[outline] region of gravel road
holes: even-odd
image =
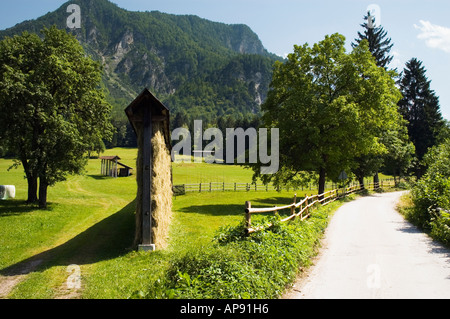
[[[298,282],[291,293],[285,297],[292,299],[411,299],[450,299],[450,251],[432,240],[426,235],[407,222],[394,210],[402,192],[375,195],[361,198],[343,205],[335,214],[326,232],[323,247],[314,265],[308,272],[307,276]]]

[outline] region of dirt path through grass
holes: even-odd
[[[87,204],[96,206],[95,214],[89,215],[83,214],[82,218],[75,219],[61,230],[57,240],[50,247],[37,249],[34,255],[0,271],[0,299],[8,298],[14,288],[27,280],[30,274],[37,272],[44,272],[53,267],[61,266],[65,268],[72,264],[78,264],[82,267],[87,264],[124,253],[126,247],[121,246],[122,235],[130,233],[128,225],[132,225],[133,219],[134,205],[119,197],[110,196],[85,190],[81,185],[78,178],[74,178],[67,187],[71,193],[82,194],[95,199],[95,201],[88,201]],[[68,289],[64,278],[60,288],[55,288],[55,298],[67,299],[79,298],[79,291]],[[60,202],[72,200],[63,198]]]
[[[89,265],[105,259],[114,258],[126,253],[130,249],[133,237],[134,203],[131,203],[121,210],[102,220],[62,243],[25,260],[6,269],[4,269],[0,275],[0,299],[8,298],[8,296],[16,286],[27,280],[28,276],[35,272],[42,272],[51,271],[53,267],[65,269],[72,265],[76,265],[84,269],[85,265]],[[70,273],[66,277],[61,278],[60,287],[55,288],[55,298],[60,299],[73,299],[79,297],[80,290],[69,289],[66,284],[66,280]]]
[[[27,276],[30,273],[37,269],[42,263],[42,259],[35,259],[28,262],[22,265],[11,271],[11,273],[4,276],[0,275],[0,299],[5,299],[16,285],[23,281]]]

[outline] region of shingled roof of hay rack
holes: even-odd
[[[171,150],[170,125],[170,110],[161,102],[146,88],[142,92],[126,109],[125,112],[129,119],[136,134],[137,134],[137,129],[136,127],[137,123],[142,123],[144,118],[144,112],[145,108],[150,108],[151,112],[152,120],[155,121],[162,122],[164,127],[164,132],[165,142],[170,152]]]

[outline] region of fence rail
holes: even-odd
[[[278,190],[280,189],[272,185],[257,184],[247,183],[235,183],[213,182],[207,183],[194,183],[186,184],[174,185],[174,192],[178,195],[182,195],[189,192],[215,192],[222,191],[220,192],[233,191],[269,191]]]
[[[246,228],[247,234],[249,234],[260,231],[273,226],[272,223],[264,226],[252,227],[251,222],[251,218],[252,214],[277,213],[278,211],[290,209],[290,215],[280,221],[283,223],[295,218],[299,218],[302,221],[310,217],[312,212],[312,208],[317,204],[324,206],[334,201],[347,195],[367,189],[373,188],[371,189],[389,188],[395,186],[395,182],[391,181],[383,181],[379,183],[371,183],[368,185],[357,185],[342,189],[334,189],[319,195],[315,195],[307,196],[297,203],[297,195],[295,194],[292,204],[278,207],[277,206],[269,208],[252,208],[250,200],[245,203],[245,210]],[[296,212],[297,208],[299,212]]]
[[[317,186],[313,186],[313,184],[309,184],[308,186],[292,187],[293,186],[276,187],[272,184],[266,185],[259,183],[240,183],[234,182],[230,183],[222,182],[209,182],[207,183],[190,183],[174,185],[173,188],[174,193],[176,196],[183,195],[190,192],[223,192],[232,191],[236,192],[243,191],[248,191],[246,192],[254,191],[258,192],[259,191],[276,191],[285,190],[289,191],[291,190],[298,191],[313,190],[317,190]],[[337,185],[333,183],[329,183],[326,185],[326,189],[333,189],[337,188]],[[393,181],[393,179],[385,180],[380,183]]]

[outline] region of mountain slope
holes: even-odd
[[[229,25],[213,22],[191,15],[180,16],[156,12],[132,12],[125,10],[106,0],[73,0],[63,5],[58,9],[32,21],[26,21],[6,30],[0,31],[0,38],[19,34],[24,31],[38,32],[44,27],[56,26],[67,30],[75,35],[88,53],[104,65],[103,81],[110,101],[114,107],[113,117],[118,121],[123,121],[123,110],[143,88],[147,87],[175,113],[182,111],[192,118],[201,118],[209,122],[215,122],[218,116],[258,113],[260,105],[266,96],[271,77],[273,63],[278,57],[267,52],[256,34],[247,25]],[[66,25],[67,17],[71,14],[66,11],[69,4],[78,4],[81,9],[81,29],[69,30]]]

